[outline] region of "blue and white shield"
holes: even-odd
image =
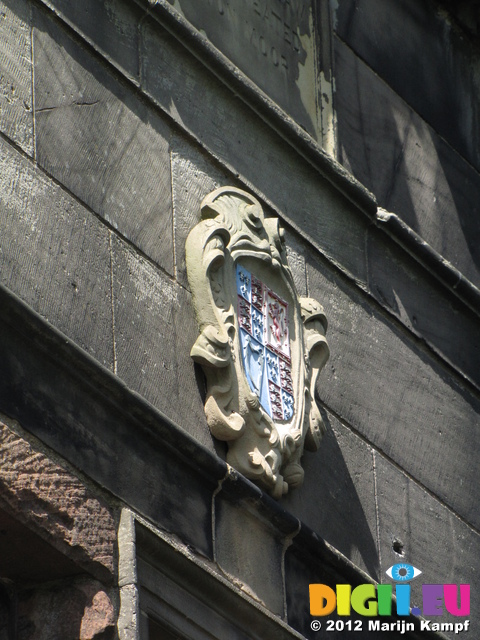
[[[236,271],[238,314],[241,353],[244,370],[250,388],[259,398],[261,406],[272,419],[278,421],[289,421],[294,415],[294,402],[288,322],[288,303],[242,266],[237,263]]]

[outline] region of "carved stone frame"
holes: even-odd
[[[210,431],[216,438],[228,442],[227,462],[277,498],[302,484],[304,473],[300,460],[304,449],[316,452],[325,428],[313,397],[317,375],[328,359],[329,351],[325,336],[327,321],[321,305],[311,298],[299,298],[287,261],[283,233],[277,218],[265,218],[260,203],[248,193],[233,187],[224,187],[211,192],[201,204],[202,221],[189,233],[186,245],[187,272],[199,326],[200,334],[191,351],[192,358],[203,367],[207,383],[205,411]],[[288,302],[288,322],[290,334],[291,370],[295,411],[289,420],[273,420],[261,405],[259,397],[252,389],[247,379],[240,349],[236,275],[236,264],[242,265]]]

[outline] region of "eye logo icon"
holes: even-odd
[[[389,577],[397,582],[405,583],[411,581],[423,572],[418,569],[410,564],[402,563],[398,563],[392,566],[385,572]]]

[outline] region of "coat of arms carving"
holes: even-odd
[[[215,437],[228,442],[227,462],[277,498],[303,483],[304,472],[300,462],[304,449],[316,452],[325,428],[313,397],[317,376],[328,359],[329,351],[325,336],[327,321],[321,305],[312,298],[299,298],[287,260],[282,228],[277,218],[266,218],[259,202],[245,191],[232,187],[224,187],[209,194],[201,204],[202,221],[191,231],[186,244],[187,271],[200,331],[191,353],[192,358],[202,366],[207,384],[205,411],[210,430]]]

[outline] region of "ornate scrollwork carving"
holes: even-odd
[[[191,351],[192,358],[202,366],[207,382],[205,412],[212,434],[217,438],[228,442],[228,463],[277,498],[302,484],[304,472],[300,463],[304,448],[316,452],[324,432],[324,425],[314,399],[316,377],[326,363],[329,353],[325,336],[327,321],[321,305],[313,299],[298,297],[286,256],[283,232],[277,218],[265,218],[259,202],[252,195],[233,187],[225,187],[210,193],[201,204],[202,220],[191,232],[186,243],[187,271],[198,321],[200,333]]]

